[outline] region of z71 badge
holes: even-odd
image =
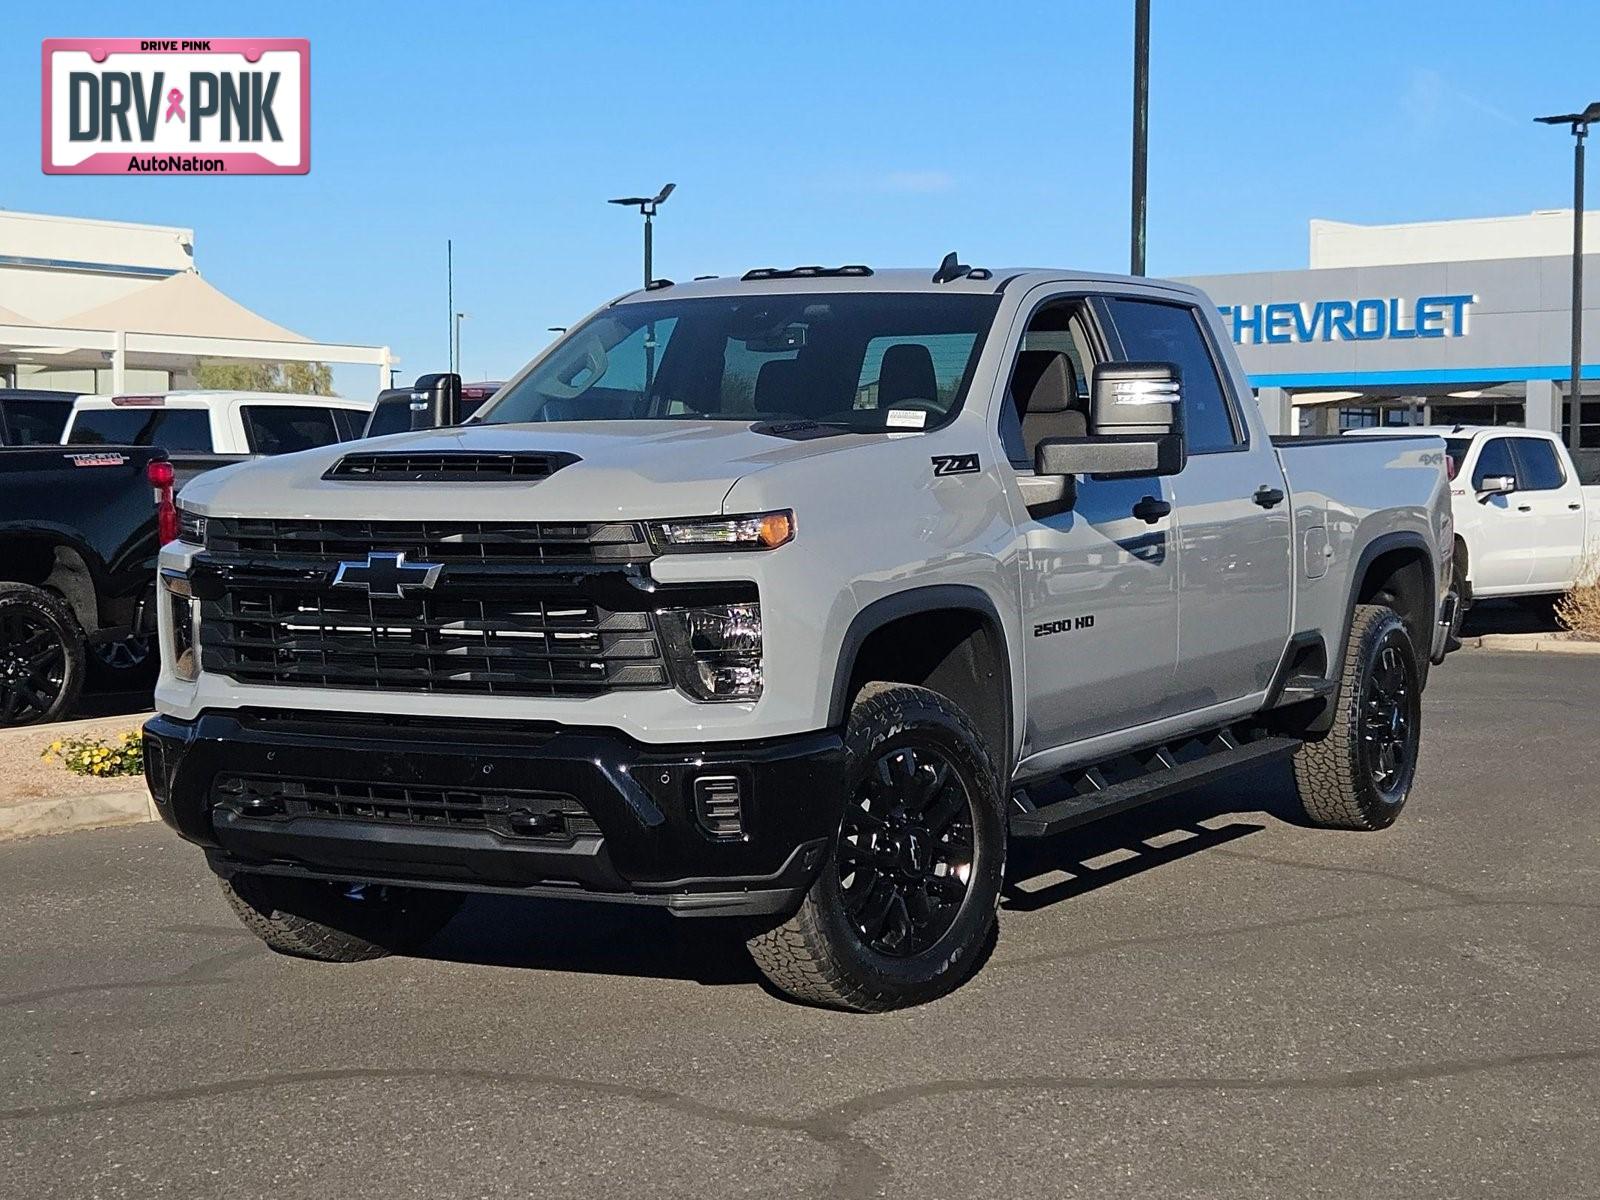
[[[972,454],[932,456],[933,473],[935,477],[978,473],[980,469],[978,454]]]

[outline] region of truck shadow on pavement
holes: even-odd
[[[448,962],[539,970],[682,979],[710,986],[764,983],[742,946],[751,928],[713,919],[682,919],[654,909],[489,895],[471,897],[461,915],[415,957]],[[1265,812],[1280,821],[1302,824],[1286,764],[1275,765],[1129,812],[1041,842],[1012,840],[1002,907],[1006,911],[1034,912],[1262,831],[1266,824],[1236,818],[1218,825],[1217,819],[1228,814]]]
[[[1011,842],[1002,910],[1034,912],[1265,830],[1265,824],[1236,818],[1217,825],[1223,815],[1264,812],[1284,824],[1306,824],[1295,797],[1289,765],[1281,762],[1122,813],[1048,839]]]

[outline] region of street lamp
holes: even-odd
[[[1134,72],[1130,275],[1141,276],[1145,274],[1146,262],[1149,42],[1150,0],[1135,0]]]
[[[636,197],[628,197],[613,199],[608,202],[613,204],[632,207],[637,206],[644,219],[644,282],[647,289],[653,279],[652,262],[652,251],[653,243],[652,226],[653,218],[659,206],[666,201],[675,188],[675,183],[667,183],[654,198]]]
[[[1569,125],[1575,139],[1574,178],[1574,229],[1573,240],[1569,448],[1576,453],[1581,444],[1582,386],[1583,246],[1584,204],[1584,147],[1589,125],[1600,120],[1600,102],[1593,102],[1582,112],[1539,117],[1536,121],[1551,125]]]
[[[454,314],[452,352],[452,372],[459,375],[461,371],[461,357],[460,350],[461,324],[463,320],[468,318],[469,314],[458,310]]]

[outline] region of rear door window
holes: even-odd
[[[1244,442],[1206,339],[1200,327],[1196,311],[1188,305],[1139,300],[1112,296],[1105,298],[1128,361],[1177,363],[1181,374],[1183,422],[1189,453],[1203,453],[1236,448]]]
[[[153,446],[177,453],[210,453],[213,448],[208,410],[199,409],[129,408],[81,410],[72,423],[71,443],[85,445],[130,445]]]
[[[246,405],[241,408],[250,453],[266,455],[286,454],[349,440],[355,436],[350,418],[357,414],[325,407],[289,405]]]
[[[1472,482],[1475,490],[1482,492],[1486,478],[1513,476],[1517,474],[1510,447],[1510,439],[1503,437],[1489,439],[1484,445],[1474,469]],[[1522,486],[1519,479],[1518,486]]]
[[[1566,484],[1566,475],[1553,446],[1547,441],[1538,438],[1520,437],[1508,440],[1513,443],[1514,457],[1518,465],[1516,472],[1519,490],[1537,491],[1558,490]]]

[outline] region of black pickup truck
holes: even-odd
[[[91,665],[102,667],[116,660],[91,651],[152,633],[155,560],[163,535],[176,536],[176,511],[172,504],[173,474],[164,450],[150,447],[0,446],[0,727],[59,719],[71,713]]]

